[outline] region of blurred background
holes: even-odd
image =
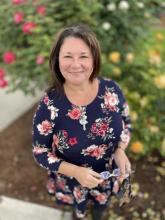
[[[100,41],[102,52],[102,66],[101,75],[116,80],[122,88],[130,106],[133,129],[132,139],[128,149],[128,153],[131,159],[135,173],[132,179],[133,192],[135,199],[125,208],[119,208],[118,201],[114,199],[109,209],[109,220],[138,220],[142,219],[151,220],[161,220],[165,219],[165,148],[165,0],[101,0],[21,0],[1,0],[0,5],[0,194],[53,207],[56,207],[51,197],[47,195],[45,186],[46,180],[46,172],[37,166],[33,160],[31,150],[31,133],[32,119],[39,99],[51,81],[48,65],[49,53],[56,34],[60,28],[73,23],[87,23],[95,33]]]

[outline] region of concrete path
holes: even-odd
[[[70,220],[70,213],[66,212],[64,213],[59,210],[36,204],[22,201],[0,195],[0,220],[10,220],[14,219],[17,220]],[[0,89],[0,131],[1,131],[11,124],[14,121],[27,111],[40,99],[43,94],[43,92],[38,92],[35,97],[27,96],[23,95],[23,93],[19,91],[7,94],[5,89]]]
[[[0,199],[0,220],[13,220],[11,219],[20,220],[71,220],[71,217],[69,212],[63,212],[63,213],[60,211],[59,210],[44,206],[35,204],[34,203],[24,202],[19,200],[1,196]]]
[[[7,94],[6,91],[6,89],[0,89],[0,131],[1,131],[5,128],[11,123],[24,113],[29,109],[39,100],[43,93],[42,92],[38,92],[35,97],[29,96],[25,96],[21,91],[17,91],[12,93]]]

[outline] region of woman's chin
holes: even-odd
[[[89,80],[82,77],[76,77],[68,80],[65,80],[70,84],[75,85],[79,85],[83,84],[83,83],[88,81]]]

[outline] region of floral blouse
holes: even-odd
[[[73,164],[80,166],[88,167],[99,173],[103,171],[111,169],[109,161],[115,149],[121,141],[126,148],[129,142],[131,127],[129,113],[129,108],[121,90],[117,84],[112,79],[106,79],[99,77],[99,89],[96,98],[88,105],[84,106],[74,105],[69,101],[65,95],[57,95],[54,90],[44,95],[39,104],[33,119],[33,154],[35,159],[39,165],[47,169],[54,184],[56,201],[61,204],[69,204],[74,206],[78,216],[81,217],[85,216],[86,207],[88,200],[92,200],[95,206],[106,206],[111,195],[112,184],[110,180],[106,180],[96,188],[90,189],[81,186],[79,182],[74,178],[58,173],[58,169],[62,161],[66,161]]]

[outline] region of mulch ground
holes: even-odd
[[[44,169],[40,167],[35,163],[32,155],[31,138],[31,132],[32,120],[36,106],[36,105],[26,113],[7,128],[0,133],[0,195],[5,195],[23,200],[45,205],[55,207],[54,199],[48,195],[45,186],[47,175]],[[127,216],[127,220],[137,219],[135,215],[143,215],[146,220],[152,219],[150,215],[155,216],[154,220],[156,216],[160,217],[160,220],[163,220],[163,216],[165,204],[165,177],[164,173],[165,167],[165,163],[161,157],[156,153],[154,154],[136,161],[132,161],[135,172],[133,180],[135,189],[135,191],[138,191],[137,195],[133,202],[128,206],[121,209],[116,205],[114,207],[115,212],[122,216]],[[150,209],[152,209],[155,214],[151,213]]]

